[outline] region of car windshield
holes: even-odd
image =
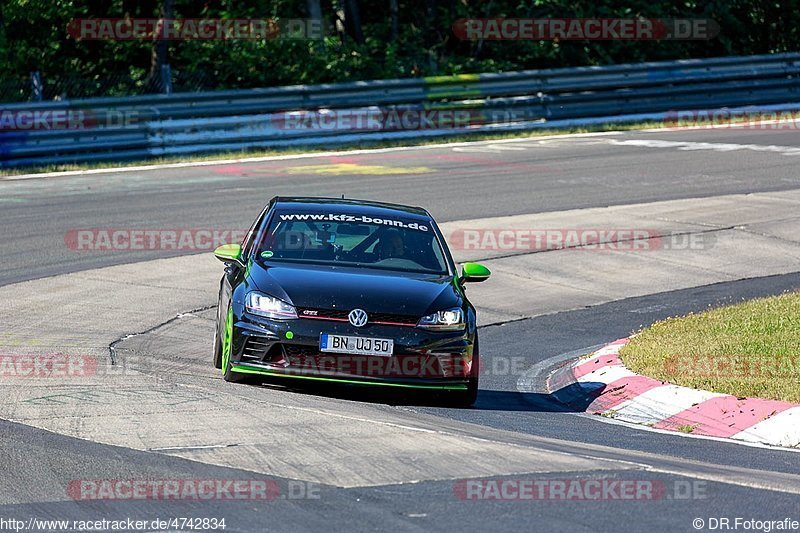
[[[447,274],[448,270],[444,253],[430,221],[396,218],[379,218],[356,214],[282,212],[273,216],[269,227],[262,238],[258,253],[260,257],[267,260],[368,268],[423,273]]]

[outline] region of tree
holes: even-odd
[[[157,88],[162,91],[171,92],[171,84],[168,78],[169,60],[168,62],[169,41],[162,39],[158,39],[154,41],[151,57],[151,63],[148,78],[150,85]],[[159,12],[159,16],[161,20],[168,20],[173,18],[173,0],[162,0]]]
[[[344,14],[344,22],[345,32],[358,44],[365,44],[365,39],[361,23],[360,9],[359,8],[358,0],[343,0]]]
[[[322,20],[322,12],[320,0],[306,0],[306,6],[309,19],[318,20]]]
[[[399,24],[399,11],[398,0],[389,0],[390,6],[390,38],[392,42],[396,42],[398,38],[399,32],[398,28]]]

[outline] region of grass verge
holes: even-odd
[[[744,397],[756,397],[800,403],[800,291],[777,296],[757,299],[682,317],[668,318],[640,331],[620,352],[621,361],[632,371],[674,384]]]

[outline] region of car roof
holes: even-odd
[[[401,213],[406,216],[420,217],[428,220],[432,218],[425,208],[404,205],[366,200],[320,197],[274,197],[275,208],[283,210],[290,210],[294,209],[313,212],[319,212],[330,210],[333,206],[339,212],[349,214],[385,215]]]

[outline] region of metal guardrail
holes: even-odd
[[[277,147],[358,143],[379,140],[450,135],[489,131],[509,131],[577,124],[663,118],[669,111],[779,104],[800,102],[800,52],[768,55],[500,73],[197,93],[185,93],[11,104],[0,106],[0,168],[66,163],[136,159],[163,156]],[[391,119],[421,116],[433,116],[432,120],[416,126]],[[78,118],[74,124],[53,124],[55,118],[71,115]],[[335,127],[325,126],[333,120]]]

